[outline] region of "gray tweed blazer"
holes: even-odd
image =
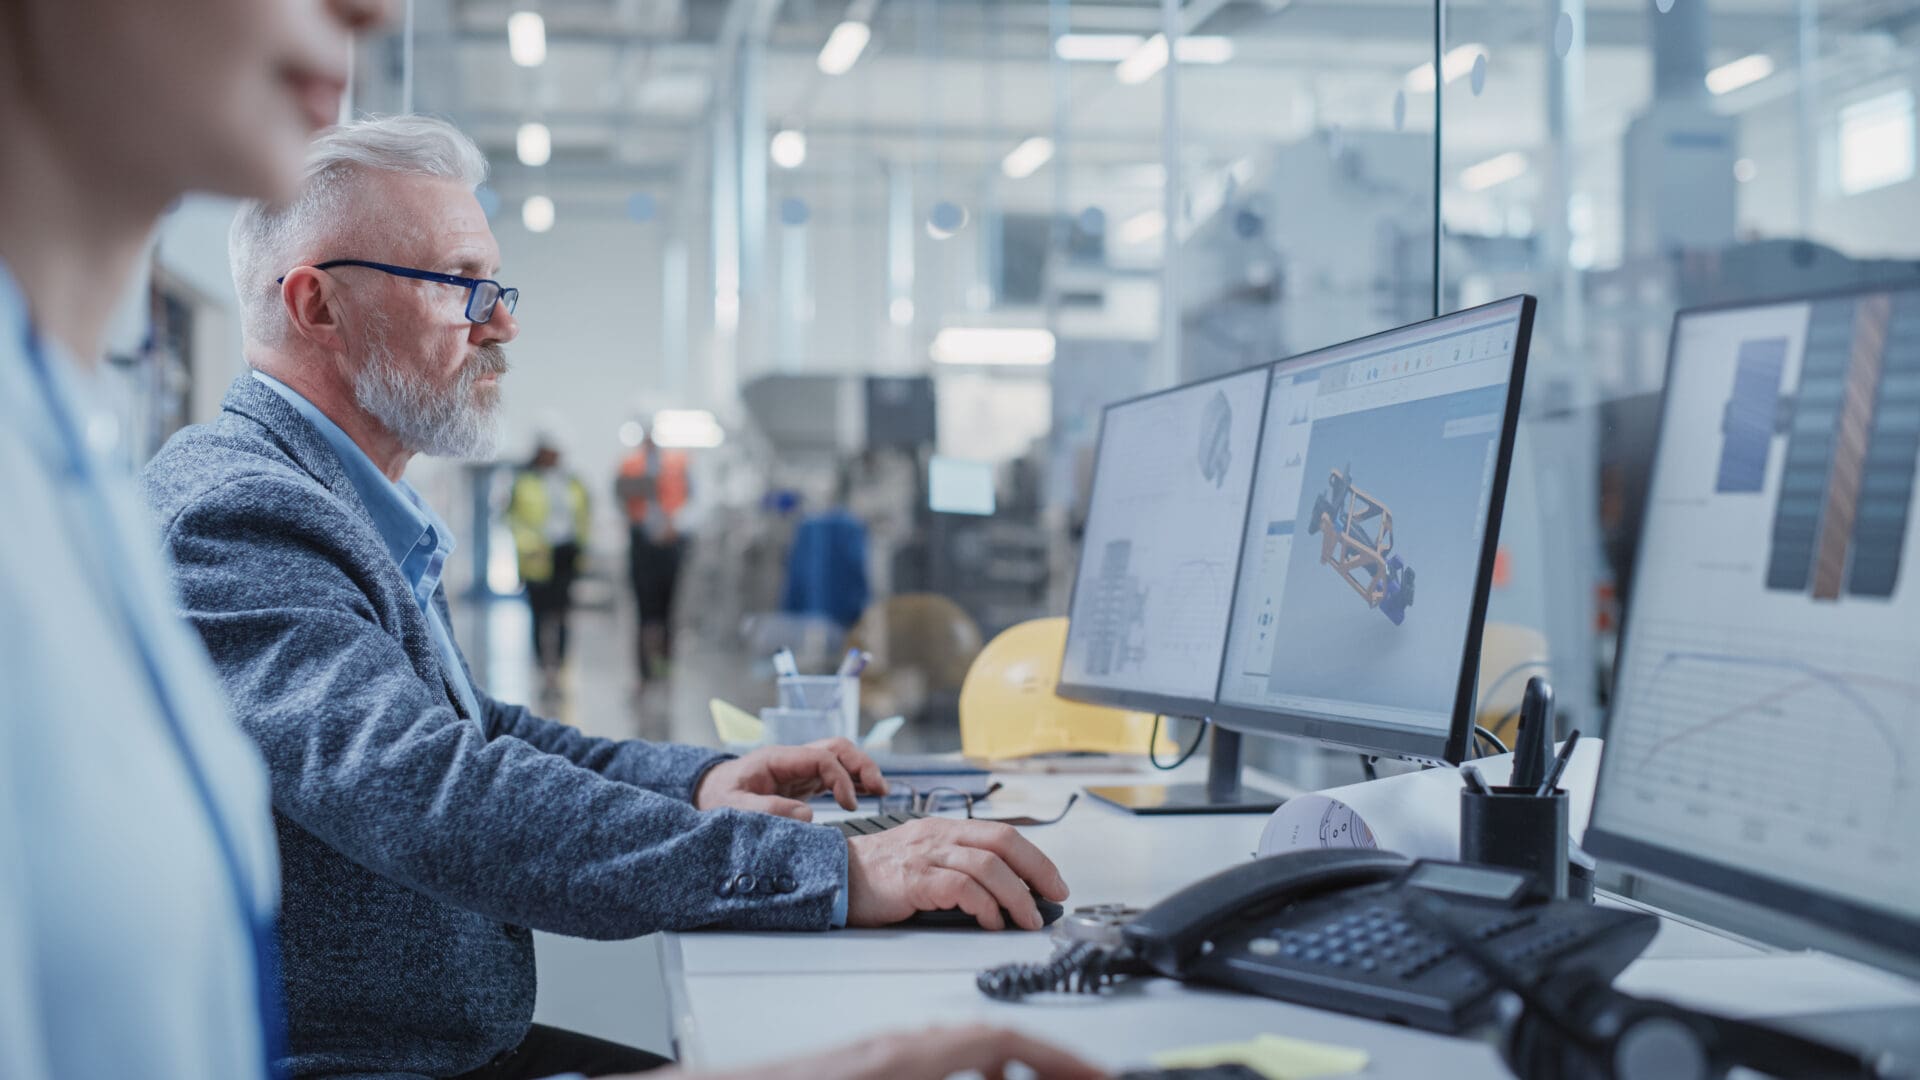
[[[696,811],[689,803],[701,775],[724,756],[691,747],[596,739],[475,690],[483,715],[464,715],[447,681],[425,617],[328,443],[299,413],[249,374],[234,381],[217,420],[178,432],[146,469],[144,485],[173,564],[184,615],[202,636],[244,727],[269,765],[283,874],[282,953],[290,1026],[290,1071],[298,1076],[442,1077],[476,1068],[518,1044],[529,1028],[536,995],[531,928],[603,940],[701,926],[824,930],[846,879],[846,845],[837,831],[758,814]]]

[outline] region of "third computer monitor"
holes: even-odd
[[[1533,298],[1517,297],[1283,361],[1273,371],[1213,718],[1236,729],[1310,738],[1381,754],[1458,762],[1467,753],[1478,653],[1533,314]]]
[[[1633,868],[1822,924],[1845,937],[1820,944],[1920,973],[1920,587],[1920,289],[1912,286],[1682,312],[1676,321],[1664,407],[1587,849]]]
[[[1270,368],[1261,367],[1108,406],[1103,420],[1058,692],[1073,699],[1187,716],[1205,716],[1212,706]]]

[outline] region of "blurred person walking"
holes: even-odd
[[[557,697],[567,653],[571,593],[584,546],[590,533],[591,507],[587,489],[577,475],[562,466],[562,454],[552,437],[539,435],[531,461],[515,477],[506,514],[517,552],[519,571],[531,609],[533,645],[543,680],[543,697]]]
[[[638,663],[643,684],[666,676],[671,658],[673,608],[685,551],[685,540],[679,529],[678,519],[691,494],[688,456],[684,451],[663,449],[656,444],[652,430],[647,431],[638,447],[622,461],[615,492],[624,505],[629,524],[629,573],[637,608],[639,628]]]

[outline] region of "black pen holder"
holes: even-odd
[[[1551,888],[1554,899],[1568,897],[1568,794],[1561,788],[1546,796],[1535,796],[1533,788],[1497,786],[1482,794],[1466,789],[1461,790],[1460,861],[1528,871]]]

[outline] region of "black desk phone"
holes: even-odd
[[[1474,962],[1431,931],[1403,905],[1415,895],[1441,900],[1451,924],[1472,935],[1529,981],[1576,973],[1608,983],[1648,945],[1659,926],[1653,915],[1549,898],[1531,875],[1510,870],[1434,860],[1411,861],[1389,852],[1344,849],[1296,852],[1256,859],[1195,883],[1145,911],[1114,919],[1104,928],[1071,916],[1062,924],[1068,941],[1047,965],[1012,965],[982,973],[977,982],[984,993],[1007,1000],[1045,991],[1096,992],[1128,975],[1157,974],[1445,1033],[1458,1033],[1491,1019],[1495,988]]]

